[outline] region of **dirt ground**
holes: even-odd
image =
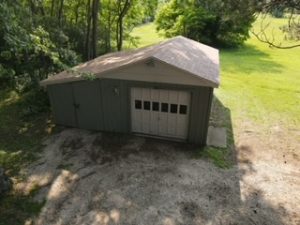
[[[45,147],[40,159],[23,172],[28,178],[16,186],[17,190],[28,192],[37,186],[41,186],[35,197],[36,201],[47,201],[38,217],[32,220],[28,220],[26,224],[87,225],[106,225],[111,224],[134,225],[203,225],[232,225],[237,224],[250,225],[261,224],[265,225],[300,224],[300,175],[298,159],[291,163],[284,162],[290,159],[287,153],[287,159],[275,161],[260,155],[261,151],[258,146],[254,145],[250,138],[258,137],[247,131],[238,137],[236,152],[237,163],[229,169],[220,169],[206,159],[195,158],[193,152],[195,147],[182,144],[131,136],[95,133],[77,129],[67,129],[45,141]]]

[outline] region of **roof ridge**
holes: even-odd
[[[146,46],[141,48],[108,53],[91,60],[82,63],[74,67],[73,68],[79,72],[90,72],[100,77],[100,74],[135,63],[137,63],[150,58],[154,58],[185,71],[212,82],[217,86],[219,83],[219,57],[218,50],[198,42],[182,36],[177,36],[170,39],[165,40],[158,43]],[[69,80],[80,80],[81,76],[76,76],[65,71],[63,71],[53,76],[50,76],[41,82],[42,86],[47,84],[63,82]]]

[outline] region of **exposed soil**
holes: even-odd
[[[28,223],[41,225],[48,224],[84,224],[88,225],[95,224],[150,225],[194,225],[198,224],[217,225],[227,225],[240,224],[247,225],[262,224],[267,225],[300,224],[300,176],[298,158],[292,158],[288,152],[284,161],[280,155],[269,161],[268,154],[262,153],[259,136],[248,133],[241,133],[237,138],[236,164],[231,169],[222,169],[218,168],[206,159],[197,159],[193,157],[194,147],[182,144],[125,135],[103,134],[74,129],[67,129],[45,141],[45,148],[39,160],[24,172],[29,177],[23,183],[19,183],[15,188],[21,191],[28,192],[34,187],[38,186],[42,187],[35,197],[37,201],[47,200],[39,216]]]

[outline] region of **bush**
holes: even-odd
[[[272,10],[271,15],[276,18],[283,18],[284,16],[284,8],[282,7],[276,7],[276,8]]]
[[[256,6],[252,0],[239,0],[235,1],[227,0],[221,1],[217,0],[209,1],[184,1],[172,0],[158,11],[156,22],[158,30],[163,30],[168,38],[177,35],[182,35],[200,42],[220,47],[235,47],[241,45],[249,36],[249,30],[255,19],[254,14],[256,10]]]
[[[42,112],[47,112],[50,110],[50,106],[49,99],[47,93],[44,89],[40,88],[34,88],[30,90],[27,90],[29,91],[23,93],[23,98],[22,105],[23,113],[22,111],[23,116],[32,116]]]

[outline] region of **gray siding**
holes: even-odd
[[[190,120],[189,138],[189,142],[204,145],[206,144],[206,139],[208,126],[208,122],[210,115],[211,97],[213,92],[213,88],[204,87],[200,87],[193,91],[192,98],[192,106]]]
[[[70,84],[60,84],[56,85],[52,85],[48,87],[47,86],[51,105],[52,107],[54,119],[55,123],[57,124],[74,127],[77,125],[75,114],[73,94],[73,92],[72,88]]]
[[[104,120],[104,129],[102,130],[117,132],[129,132],[128,121],[128,117],[127,90],[124,82],[117,80],[104,79],[99,81],[100,82],[103,106],[104,112],[103,110]]]
[[[189,91],[191,94],[191,105],[188,138],[187,142],[195,143],[201,145],[205,145],[212,97],[213,88],[209,87],[204,87],[185,85],[168,84],[149,82],[109,79],[101,79],[103,80],[86,81],[82,81],[65,84],[59,88],[55,87],[61,85],[50,85],[48,88],[54,115],[59,118],[59,124],[82,128],[127,133],[131,133],[130,90],[131,87],[142,87]],[[73,102],[81,104],[79,108],[75,110],[78,123],[71,123],[68,118],[59,116],[65,112],[63,110],[72,111],[64,105],[69,105],[73,106]],[[69,93],[73,93],[73,97],[65,98],[61,104],[61,97],[64,93],[61,89],[65,89]],[[58,89],[60,89],[60,94],[54,94]]]
[[[101,95],[99,86],[99,82],[88,81],[84,82],[75,82],[72,84],[74,97],[74,103],[78,106],[75,107],[77,122],[77,126],[84,129],[96,130],[100,130],[103,126],[103,117],[102,113],[103,111],[101,101]]]

